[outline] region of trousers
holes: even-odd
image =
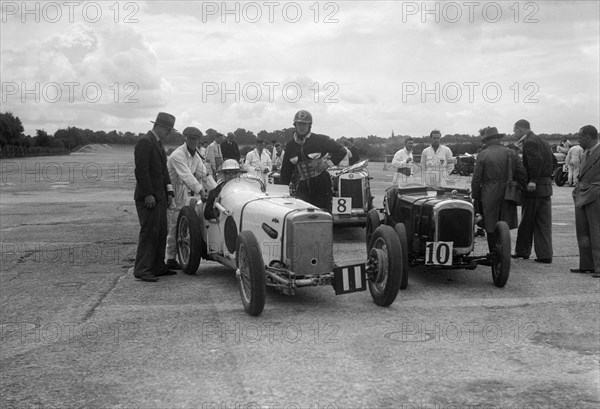
[[[552,221],[551,196],[545,197],[527,197],[522,208],[521,219],[518,229],[515,252],[517,255],[530,256],[532,249],[532,242],[537,258],[543,259],[552,259],[553,255],[552,242]]]
[[[145,276],[158,274],[166,269],[164,260],[167,235],[167,206],[166,202],[158,201],[152,209],[147,208],[143,201],[136,201],[136,209],[140,225],[140,230],[134,270],[134,276]]]

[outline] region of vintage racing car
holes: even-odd
[[[510,232],[507,224],[501,221],[496,224],[498,239],[495,251],[487,254],[487,239],[481,238],[475,239],[475,223],[481,216],[475,212],[469,189],[430,186],[414,184],[403,186],[393,186],[387,190],[384,199],[383,222],[378,211],[374,209],[369,211],[366,228],[366,241],[369,248],[373,239],[373,233],[383,223],[394,228],[400,240],[402,252],[401,290],[407,287],[409,266],[425,265],[433,267],[474,269],[480,264],[491,266],[493,283],[498,287],[503,287],[508,280],[511,263],[511,245]]]
[[[373,202],[374,198],[371,193],[370,186],[370,180],[373,178],[369,176],[368,167],[368,160],[363,160],[358,162],[353,165],[345,167],[333,167],[326,169],[331,178],[332,186],[332,210],[334,226],[365,226],[368,211],[373,209]],[[279,172],[273,172],[269,174],[268,184],[269,182],[268,190],[271,191],[274,187],[278,192],[277,185],[279,177]],[[289,188],[290,194],[294,194],[294,187],[292,183]]]
[[[212,260],[236,270],[242,302],[247,313],[255,316],[260,315],[264,307],[267,287],[272,287],[285,294],[293,295],[298,287],[325,285],[332,285],[337,295],[369,289],[375,303],[382,306],[388,306],[396,299],[400,285],[400,240],[391,227],[381,226],[372,232],[373,239],[365,262],[349,265],[335,265],[333,250],[333,220],[332,215],[315,207],[308,203],[285,194],[268,194],[261,180],[253,176],[243,174],[224,184],[214,203],[214,217],[210,219],[204,217],[205,204],[192,197],[190,203],[181,209],[177,219],[176,236],[179,261],[185,273],[195,275],[202,259]]]

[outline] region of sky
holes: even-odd
[[[420,137],[437,128],[444,134],[475,134],[484,126],[495,126],[503,133],[511,133],[514,121],[528,119],[535,133],[574,133],[585,124],[600,125],[600,1],[459,1],[455,2],[391,1],[264,1],[248,2],[192,1],[110,1],[86,2],[38,2],[2,1],[0,36],[1,113],[9,111],[20,118],[27,134],[34,136],[37,128],[52,133],[69,125],[92,130],[146,132],[160,110],[176,115],[176,129],[192,126],[226,132],[242,127],[255,133],[291,127],[294,113],[303,108],[314,114],[313,132],[325,134],[334,138],[401,135]]]

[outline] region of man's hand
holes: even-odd
[[[145,196],[144,201],[146,208],[152,209],[155,206],[156,202],[156,201],[153,195],[147,195],[149,196]]]
[[[168,201],[168,205],[167,207],[169,208],[173,206],[174,199],[173,196],[169,195],[167,197]]]
[[[527,191],[530,192],[534,192],[536,189],[536,183],[534,182],[529,182],[527,186]]]
[[[200,192],[199,190],[198,194],[202,202],[206,202],[208,196],[205,190],[204,189],[200,189]]]
[[[406,162],[407,164],[411,162],[412,160],[410,157],[406,159]]]
[[[266,167],[263,169],[263,173],[269,173],[269,169],[270,168]]]

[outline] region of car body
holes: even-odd
[[[339,266],[334,263],[333,244],[333,216],[306,202],[282,193],[268,193],[262,181],[255,177],[243,174],[224,184],[214,203],[214,217],[208,220],[204,216],[205,204],[193,198],[180,212],[177,223],[176,234],[179,261],[185,273],[195,274],[202,259],[216,261],[235,270],[244,307],[249,315],[259,315],[264,308],[266,287],[272,287],[285,294],[293,295],[298,287],[325,285],[333,285],[337,295],[365,290],[368,286],[377,305],[390,305],[396,297],[399,287],[399,279],[396,275],[398,258],[391,254],[393,249],[399,252],[399,241],[391,229],[377,231],[380,242],[374,244],[373,254],[363,263]]]
[[[495,251],[489,254],[483,249],[487,249],[486,239],[476,248],[475,226],[480,216],[476,211],[468,189],[451,188],[442,186],[436,187],[415,184],[404,186],[393,186],[387,190],[384,199],[383,223],[394,228],[399,236],[404,257],[403,264],[407,268],[419,265],[443,268],[458,268],[475,269],[478,264],[491,265],[493,282],[497,287],[502,287],[506,284],[510,270],[510,232],[506,223],[502,221],[497,223],[498,243]],[[367,220],[367,242],[370,242],[370,234],[382,221],[379,213],[372,209]],[[403,282],[402,288],[407,286],[408,271],[402,271],[401,275]]]
[[[469,176],[473,173],[476,159],[476,155],[464,154],[463,155],[459,155],[455,158],[456,162],[455,166],[452,172],[454,174],[458,174],[462,176]]]

